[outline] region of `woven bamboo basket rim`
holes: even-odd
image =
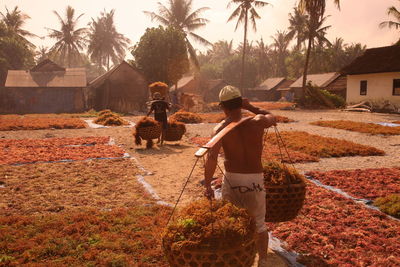
[[[179,247],[179,249],[172,249],[172,246],[164,246],[165,248],[169,248],[169,251],[178,251],[183,253],[186,252],[191,252],[205,254],[228,253],[226,252],[236,251],[242,247],[247,247],[253,243],[255,243],[255,239],[254,236],[251,238],[249,238],[243,242],[239,243],[237,243],[234,247],[226,248],[221,249],[217,247],[209,247],[202,245],[204,246],[192,247]],[[163,239],[163,243],[164,245],[164,240]]]
[[[306,188],[307,187],[306,183],[302,182],[300,183],[293,183],[292,185],[292,183],[280,185],[265,185],[264,183],[264,187],[267,188],[294,188],[292,187],[297,188],[304,188],[302,187]]]

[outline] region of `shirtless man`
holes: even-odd
[[[265,195],[263,179],[263,169],[261,159],[263,144],[263,139],[264,129],[276,125],[276,120],[274,116],[265,110],[252,106],[247,99],[242,98],[240,92],[237,88],[230,86],[226,86],[220,92],[219,96],[220,100],[220,104],[227,118],[219,124],[214,130],[214,135],[220,131],[231,122],[238,121],[242,118],[241,109],[245,109],[257,115],[236,128],[223,137],[222,141],[209,151],[205,167],[205,178],[206,196],[210,198],[214,196],[211,187],[211,181],[217,165],[218,154],[222,145],[225,156],[225,175],[222,187],[222,198],[231,202],[237,206],[245,208],[256,221],[257,233],[257,239],[256,241],[259,258],[258,267],[265,267],[268,247],[268,232],[265,225]]]

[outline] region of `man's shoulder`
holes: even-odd
[[[213,135],[217,134],[219,132],[224,128],[226,127],[228,123],[227,122],[226,120],[223,120],[215,126],[213,130]]]

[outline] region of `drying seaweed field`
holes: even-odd
[[[135,144],[133,125],[144,116],[119,116],[120,114],[105,114],[93,113],[56,115],[52,114],[10,115],[0,116],[0,266],[169,266],[162,250],[161,240],[171,209],[167,204],[175,203],[195,161],[194,152],[209,140],[212,130],[223,117],[222,113],[214,112],[194,114],[182,112],[175,115],[175,119],[187,123],[184,138],[177,142],[167,142],[162,146],[156,145],[151,149]],[[278,134],[272,128],[265,134],[263,160],[279,160],[291,165],[307,176],[307,189],[305,205],[297,218],[289,222],[267,224],[270,233],[276,240],[269,255],[284,264],[291,260],[308,267],[333,266],[400,266],[400,243],[398,238],[400,224],[400,128],[392,123],[400,121],[400,115],[327,111],[279,110],[285,106],[263,103],[259,105],[270,108],[274,114],[279,115]],[[202,181],[204,169],[201,163],[197,165],[184,193],[180,206],[203,196]],[[218,161],[223,162],[223,150]]]

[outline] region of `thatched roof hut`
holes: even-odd
[[[373,73],[396,72],[400,72],[400,45],[390,46],[367,49],[364,54],[358,57],[351,63],[347,66],[342,69],[341,73],[346,75],[367,74]]]
[[[86,78],[86,71],[82,68],[63,68],[50,60],[46,59],[28,71],[24,70],[9,70],[4,88],[0,92],[1,99],[0,112],[5,113],[70,113],[83,111],[85,107],[84,91],[87,85]]]
[[[382,106],[386,106],[390,103],[397,106],[393,109],[397,109],[400,113],[400,45],[389,46],[367,49],[364,53],[347,66],[342,69],[341,73],[347,76],[347,90],[346,101],[351,104],[366,101],[371,101],[382,104]]]
[[[124,61],[109,71],[89,83],[91,95],[89,99],[89,105],[97,110],[110,109],[117,112],[126,113],[132,113],[136,111],[142,111],[146,109],[146,105],[145,104],[148,99],[148,84],[144,75],[135,67]]]
[[[255,98],[260,101],[278,101],[281,96],[280,89],[288,88],[293,82],[292,80],[289,80],[283,77],[271,77],[273,78],[269,78],[264,81],[258,86],[254,88],[248,89],[247,93],[250,98]]]

